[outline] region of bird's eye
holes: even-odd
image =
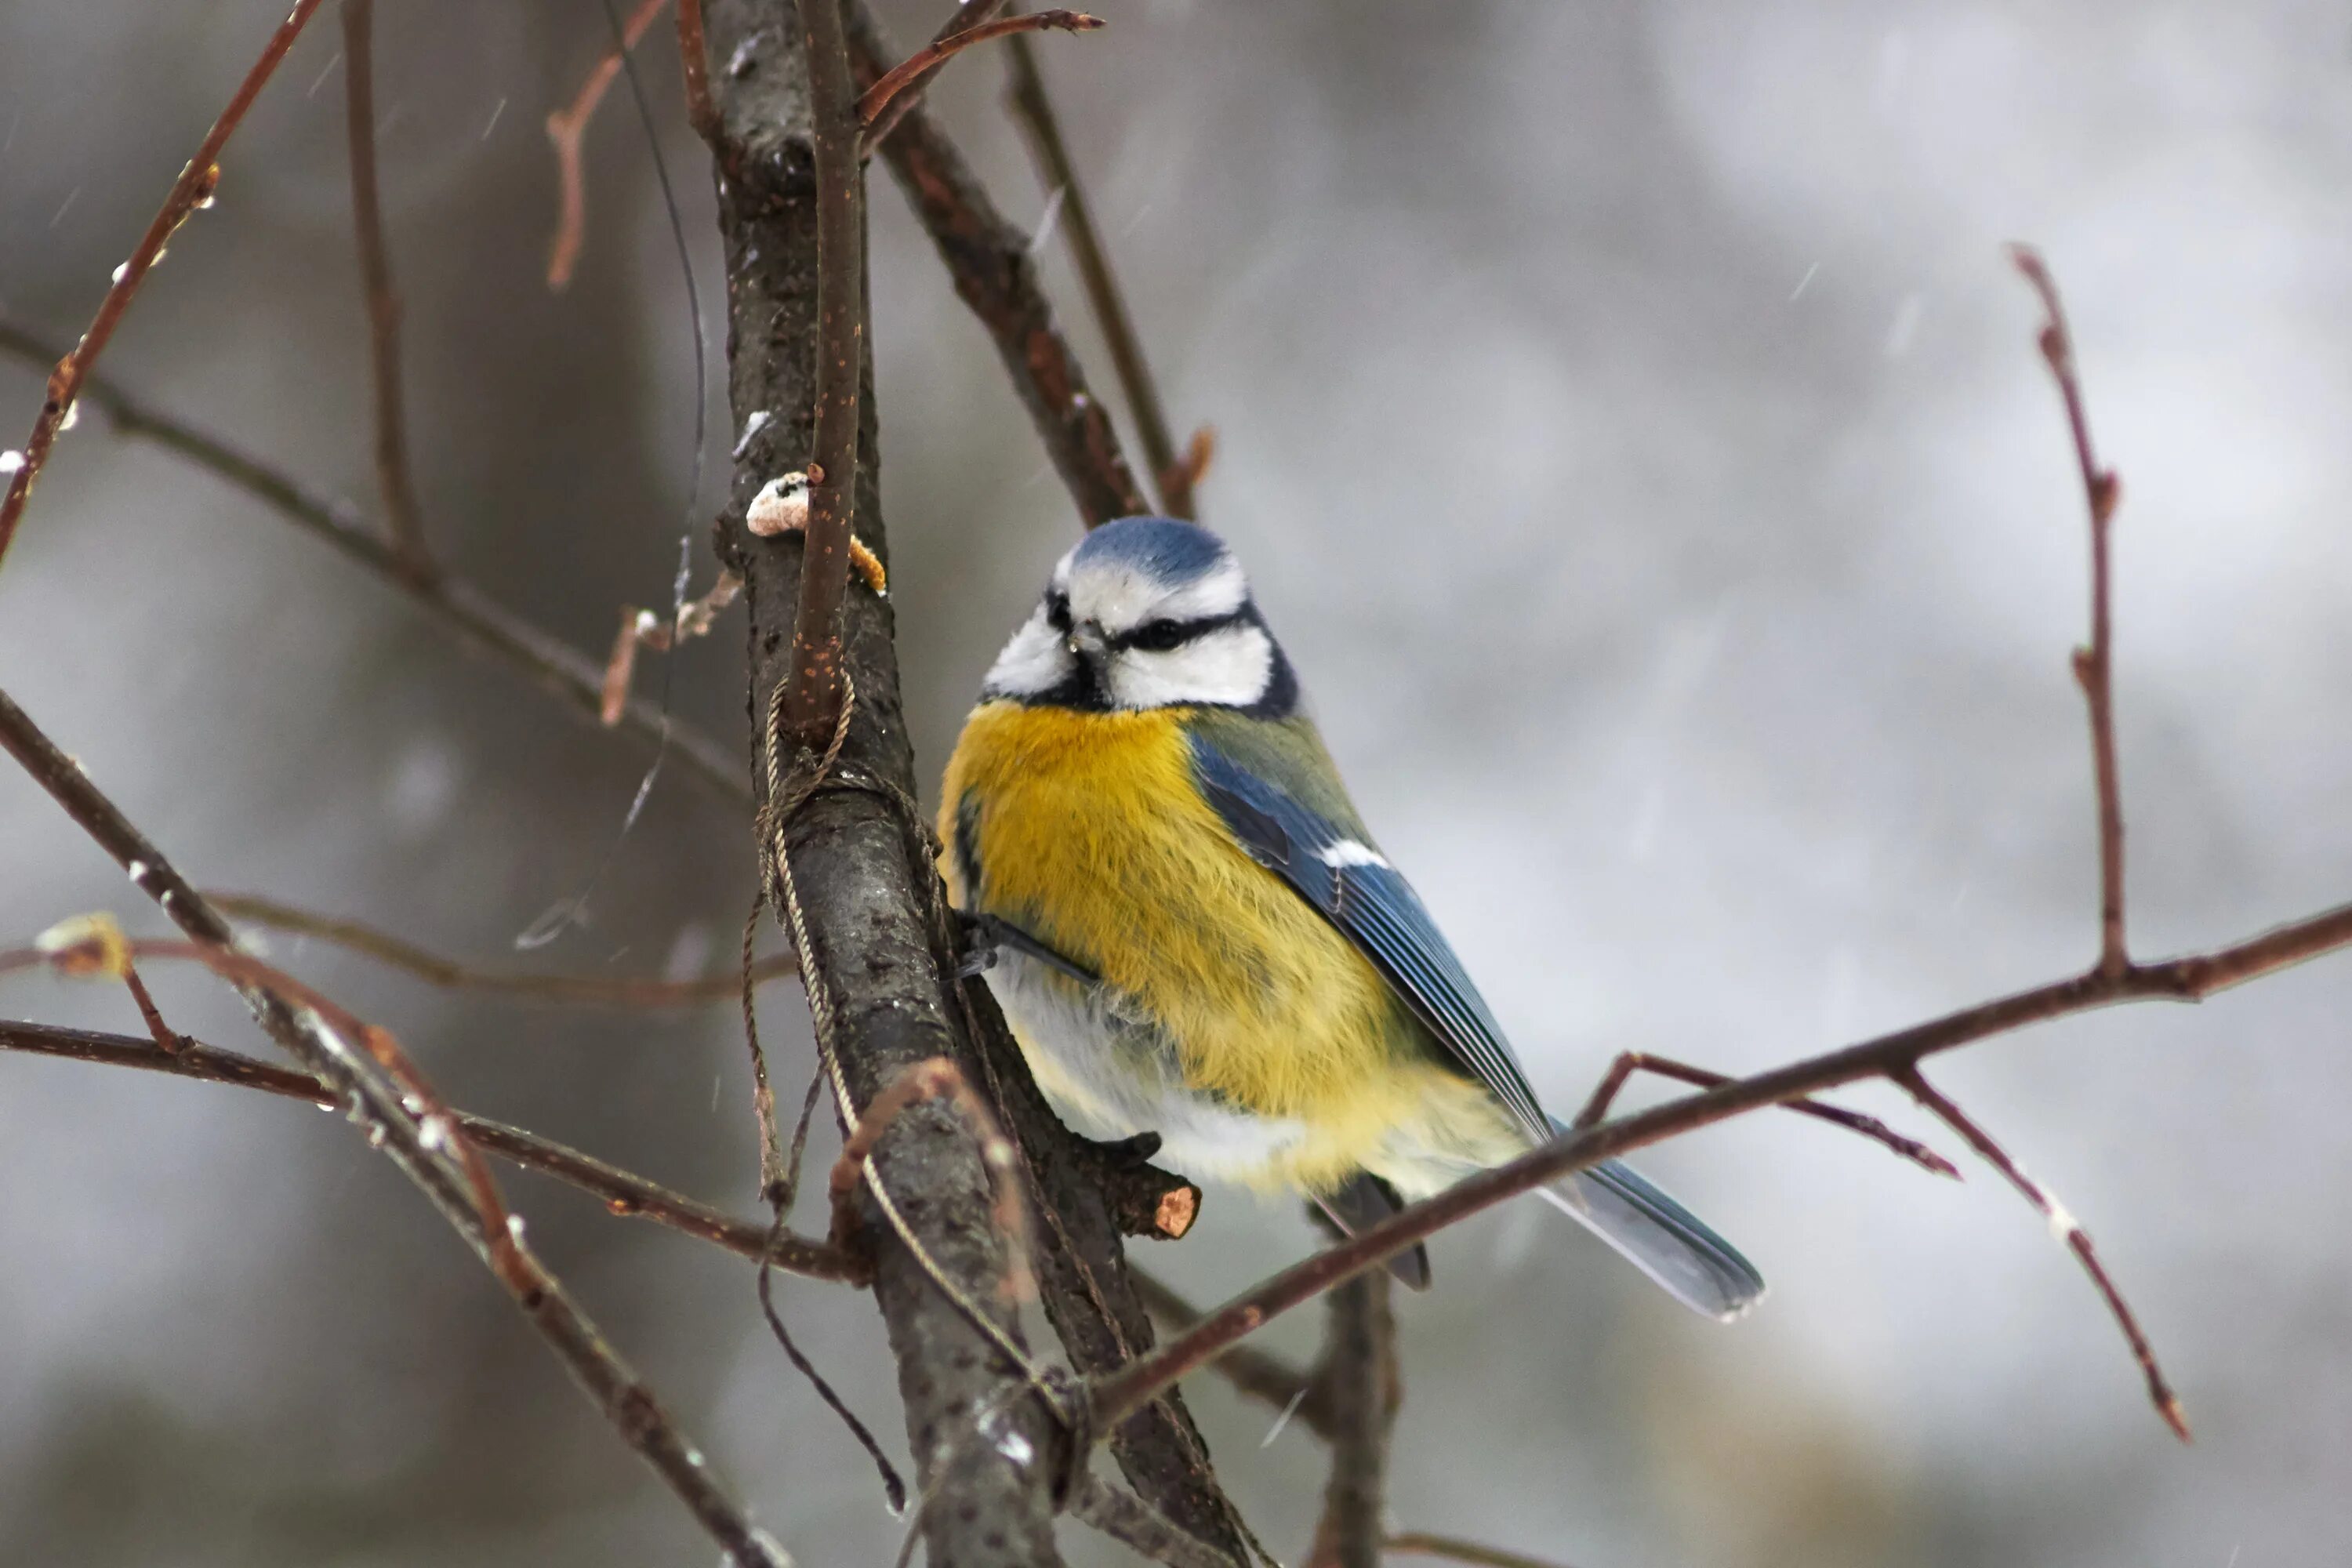
[[[1128,647],[1147,651],[1166,651],[1175,648],[1190,638],[1192,628],[1181,622],[1164,619],[1150,622],[1138,628],[1122,640]]]
[[[1061,592],[1049,590],[1045,600],[1045,608],[1048,624],[1056,631],[1066,635],[1072,627],[1071,611],[1067,595]]]

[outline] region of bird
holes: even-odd
[[[940,810],[940,873],[974,942],[974,957],[1046,1099],[1078,1135],[1201,1178],[1304,1194],[1348,1234],[1551,1138],[1564,1129],[1543,1110],[1498,1023],[1422,900],[1364,826],[1235,555],[1219,535],[1190,521],[1139,516],[1104,522],[1059,559],[1040,600],[991,666],[945,769]],[[1763,1279],[1740,1253],[1629,1165],[1609,1161],[1541,1190],[1688,1308],[1728,1321],[1763,1295]],[[1391,1259],[1391,1273],[1415,1289],[1429,1284],[1427,1253],[1418,1248]]]

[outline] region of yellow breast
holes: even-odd
[[[1297,1118],[1312,1135],[1265,1178],[1320,1188],[1369,1163],[1386,1134],[1460,1095],[1468,1086],[1430,1062],[1417,1028],[1370,963],[1285,883],[1246,857],[1194,784],[1181,716],[1167,710],[1097,714],[991,701],[973,710],[949,765],[942,801],[941,836],[953,847],[961,813],[981,885],[966,887],[952,847],[942,868],[960,907],[1013,921],[1129,996],[1175,1043],[1188,1085],[1263,1115]]]

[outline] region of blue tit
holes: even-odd
[[[1042,601],[996,659],[947,767],[940,814],[942,868],[957,906],[996,939],[988,977],[1040,1086],[1076,1131],[1107,1142],[1158,1133],[1161,1159],[1191,1176],[1304,1193],[1350,1232],[1555,1134],[1496,1021],[1423,903],[1361,824],[1235,558],[1216,534],[1184,521],[1133,517],[1100,526],[1057,563]],[[1547,1194],[1691,1309],[1724,1320],[1740,1314],[1765,1289],[1753,1266],[1680,1205],[1622,1163],[1572,1175]],[[1415,1252],[1391,1266],[1409,1284],[1427,1284],[1426,1256]]]

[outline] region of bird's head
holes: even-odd
[[[1277,718],[1296,705],[1297,688],[1286,660],[1257,611],[1240,564],[1218,536],[1195,523],[1136,516],[1097,527],[1061,559],[1037,607],[1010,640],[987,676],[983,698],[1099,710],[1201,705],[1240,708]]]

